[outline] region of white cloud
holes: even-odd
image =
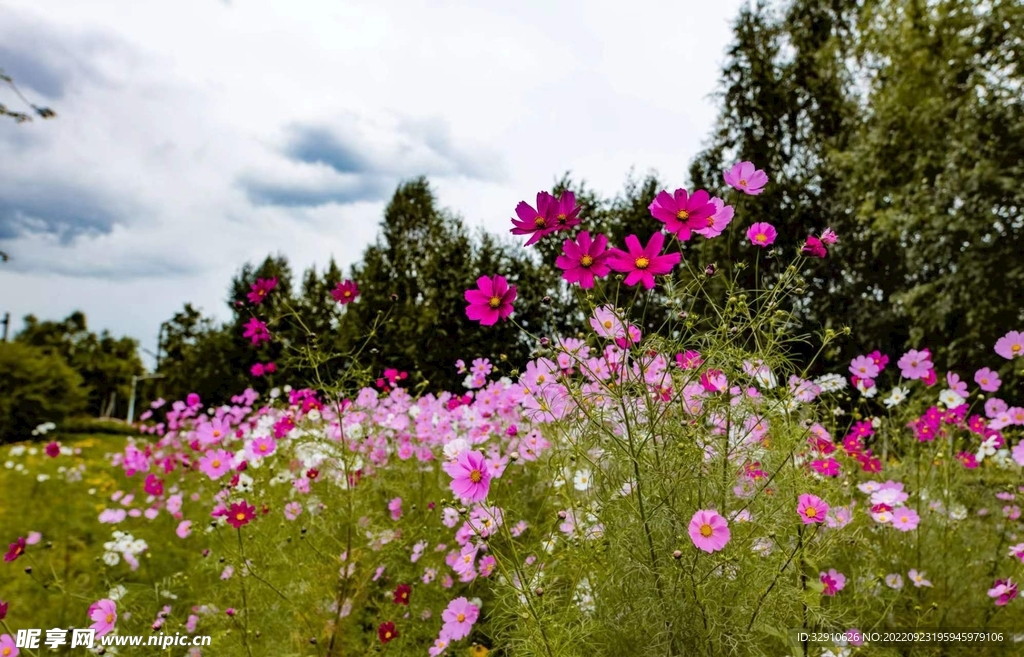
[[[283,252],[299,270],[334,256],[343,267],[355,262],[375,233],[384,203],[400,178],[428,173],[443,204],[493,231],[506,231],[513,207],[569,170],[603,193],[615,194],[630,167],[657,169],[666,182],[680,184],[716,113],[708,94],[713,92],[740,0],[715,3],[521,2],[502,8],[467,2],[272,2],[268,0],[80,3],[75,0],[8,0],[0,15],[0,66],[16,76],[26,93],[58,111],[58,119],[19,126],[0,122],[0,248],[14,258],[0,267],[0,311],[54,318],[81,307],[94,327],[131,334],[153,349],[158,324],[189,300],[222,316],[229,278],[245,261]],[[0,103],[16,104],[1,90]]]

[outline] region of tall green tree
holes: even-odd
[[[107,331],[96,334],[88,329],[86,317],[83,312],[77,311],[60,321],[41,321],[32,315],[24,317],[24,329],[15,336],[15,341],[58,354],[82,379],[86,393],[85,411],[97,417],[108,408],[112,396],[115,401],[114,412],[119,413],[127,409],[132,377],[143,373],[144,369],[138,354],[138,344],[136,340],[126,337],[116,338]]]

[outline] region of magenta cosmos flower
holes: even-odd
[[[500,319],[507,319],[513,311],[513,302],[517,297],[516,285],[509,285],[505,277],[498,275],[491,277],[483,276],[477,279],[478,289],[465,290],[464,298],[469,304],[466,309],[467,316],[472,320],[480,321],[482,325],[488,326],[493,325]]]
[[[824,587],[823,594],[827,596],[833,596],[845,587],[846,579],[845,575],[833,569],[829,569],[829,572],[820,572],[820,580]]]
[[[576,202],[574,193],[567,190],[562,192],[558,200],[551,203],[552,210],[554,215],[554,222],[552,227],[554,231],[568,230],[575,226],[580,224],[579,214],[580,208]]]
[[[759,169],[755,169],[755,165],[751,162],[746,161],[735,164],[729,171],[723,172],[724,181],[733,188],[750,195],[759,195],[768,181],[768,177],[764,171]]]
[[[360,294],[357,284],[351,280],[347,280],[339,282],[331,292],[331,296],[340,304],[345,305],[355,300]]]
[[[1012,359],[1016,357],[1024,357],[1024,333],[1016,331],[1010,331],[997,341],[994,348],[996,353],[1006,359]]]
[[[652,235],[646,247],[641,247],[639,240],[636,235],[631,235],[625,238],[627,251],[612,249],[609,264],[613,270],[627,274],[624,281],[626,285],[631,286],[641,282],[647,290],[655,286],[654,276],[668,274],[681,259],[681,253],[660,254],[664,241],[664,235],[658,231]]]
[[[468,636],[479,615],[479,608],[471,603],[464,597],[460,597],[451,601],[442,613],[444,624],[442,628],[442,635],[453,641],[459,640]]]
[[[116,604],[113,600],[107,599],[102,599],[95,602],[89,607],[88,616],[93,622],[90,628],[96,630],[96,636],[100,637],[104,636],[113,630],[117,619]]]
[[[988,591],[988,596],[995,599],[996,606],[1004,606],[1010,601],[1017,597],[1018,591],[1018,586],[1009,578],[1005,580],[996,580],[993,588]]]
[[[25,537],[19,537],[17,540],[9,545],[9,549],[4,557],[4,562],[12,562],[22,555],[25,551],[27,543]]]
[[[252,344],[257,346],[262,342],[266,342],[270,340],[270,334],[265,323],[255,317],[251,317],[245,326],[243,337],[250,339]]]
[[[722,550],[731,538],[727,520],[714,510],[698,510],[694,515],[689,523],[688,532],[692,541],[697,548],[709,553]]]
[[[797,512],[801,517],[804,524],[820,523],[824,522],[830,507],[825,501],[818,497],[810,494],[801,494],[798,499]]]
[[[698,190],[691,195],[684,189],[679,188],[671,195],[666,191],[660,192],[648,208],[652,216],[666,224],[668,231],[676,235],[680,240],[685,241],[690,239],[692,231],[706,227],[708,218],[712,216],[716,210],[715,206],[711,203],[708,193],[703,190]]]
[[[765,248],[774,243],[777,236],[777,231],[771,224],[764,222],[759,222],[750,226],[747,232],[748,239],[755,245]]]
[[[814,236],[809,236],[801,250],[801,252],[815,258],[825,258],[827,254],[827,251],[822,241],[818,238]]]
[[[233,527],[237,529],[249,523],[255,518],[256,512],[256,507],[244,501],[231,504],[229,511],[226,515],[226,521]]]
[[[450,487],[454,494],[460,498],[472,502],[481,502],[487,497],[491,475],[486,463],[485,457],[478,451],[467,451],[459,454],[457,458],[453,461],[446,462],[443,467],[447,474],[453,478]]]
[[[537,194],[536,209],[525,201],[521,201],[517,206],[515,211],[519,219],[512,218],[514,227],[509,231],[514,235],[531,235],[524,246],[529,246],[535,243],[548,234],[555,230],[555,214],[560,208],[560,204],[546,190]]]
[[[278,282],[276,277],[268,279],[259,279],[250,285],[250,291],[247,295],[249,302],[255,305],[261,303],[264,298],[276,287]]]
[[[588,231],[581,231],[575,241],[568,239],[563,243],[563,254],[556,259],[556,265],[565,272],[562,277],[569,283],[579,283],[581,288],[588,289],[594,286],[595,277],[606,277],[610,271],[607,261],[611,254],[607,249],[607,238],[603,235],[597,235],[592,239]]]

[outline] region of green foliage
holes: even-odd
[[[31,314],[24,318],[25,328],[14,337],[16,342],[40,348],[58,354],[81,376],[87,393],[86,411],[95,416],[101,415],[108,409],[112,395],[116,399],[112,411],[127,410],[132,376],[143,374],[143,367],[137,351],[138,341],[127,337],[115,338],[107,331],[97,334],[88,330],[86,316],[77,310],[62,321],[40,321]]]
[[[87,417],[71,417],[60,423],[56,430],[62,435],[108,435],[125,436],[138,435],[137,430],[122,420],[106,419]]]
[[[87,398],[82,377],[55,352],[17,342],[11,343],[0,343],[0,443],[28,438],[35,427],[45,422],[60,422],[66,417],[84,410]]]

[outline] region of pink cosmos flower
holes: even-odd
[[[594,313],[594,317],[590,318],[590,325],[600,337],[611,339],[623,338],[626,334],[626,327],[616,314],[614,309],[609,304],[595,309]]]
[[[997,373],[986,367],[978,370],[975,374],[974,380],[979,385],[980,389],[986,392],[996,392],[1001,385],[1001,381]]]
[[[820,572],[820,580],[824,587],[823,594],[827,596],[833,596],[845,587],[846,577],[834,569],[829,569],[829,572]]]
[[[483,276],[477,279],[477,289],[465,290],[464,297],[469,304],[466,309],[466,313],[469,319],[477,321],[486,326],[494,325],[499,319],[506,320],[513,312],[513,302],[517,297],[516,285],[509,285],[505,277],[498,275],[492,277]]]
[[[459,640],[468,636],[479,615],[479,608],[471,603],[464,597],[460,597],[451,601],[441,615],[444,622],[442,629],[442,635],[453,641]]]
[[[915,587],[930,587],[933,585],[929,580],[925,579],[925,573],[922,571],[918,571],[915,569],[908,570],[908,577],[913,583]]]
[[[90,628],[96,630],[96,637],[102,637],[113,630],[117,619],[116,604],[113,600],[107,599],[102,599],[93,603],[88,610],[88,616],[93,622]]]
[[[357,283],[349,279],[344,281],[337,283],[336,287],[330,292],[335,301],[343,305],[350,303],[356,299],[360,294]]]
[[[827,245],[835,244],[838,240],[836,233],[830,228],[826,228],[822,233],[820,238],[823,243]]]
[[[992,589],[988,590],[988,596],[995,599],[996,606],[1004,606],[1010,601],[1017,597],[1018,591],[1018,586],[1009,578],[1005,580],[997,579]]]
[[[772,225],[766,222],[760,222],[752,224],[746,234],[748,238],[754,245],[765,248],[773,244],[777,236],[777,231]]]
[[[1024,357],[1024,333],[1017,331],[1010,331],[997,341],[994,348],[996,353],[1006,359],[1012,359],[1016,357]]]
[[[269,436],[261,436],[254,439],[251,444],[249,450],[250,454],[250,458],[260,458],[268,456],[274,453],[276,449],[276,442]]]
[[[1024,562],[1024,543],[1020,543],[1009,547],[1009,556],[1014,557]]]
[[[518,219],[512,218],[514,227],[509,231],[514,235],[532,235],[524,246],[529,246],[535,243],[548,234],[555,230],[554,213],[560,209],[560,204],[546,191],[537,193],[537,200],[536,209],[524,201],[520,202],[515,209]]]
[[[891,513],[892,517],[891,523],[895,528],[905,532],[911,531],[917,528],[920,518],[916,511],[907,507],[895,508]]]
[[[698,510],[693,516],[689,524],[688,533],[694,545],[699,549],[709,553],[722,550],[731,538],[727,520],[714,510]]]
[[[278,282],[276,277],[268,279],[259,279],[250,285],[250,291],[247,296],[250,303],[256,305],[260,303],[272,290],[276,288]]]
[[[875,361],[869,356],[860,355],[852,360],[849,370],[852,374],[860,378],[873,379],[877,377],[879,373],[879,368]]]
[[[486,460],[483,454],[478,451],[461,452],[455,460],[444,463],[442,467],[453,479],[450,485],[451,489],[456,496],[470,502],[479,502],[485,499],[489,491],[489,483],[491,476],[486,464]]]
[[[193,523],[189,520],[182,520],[179,524],[176,529],[176,534],[178,537],[183,539],[189,536],[191,532],[191,528]]]
[[[268,342],[270,339],[270,334],[265,323],[255,317],[251,317],[245,326],[243,337],[249,338],[254,346],[258,346],[261,342]]]
[[[8,634],[0,635],[0,656],[7,657],[17,657],[20,653],[15,640]]]
[[[801,494],[798,499],[797,513],[801,516],[803,524],[824,523],[830,507],[825,501],[818,497],[810,494]]]
[[[293,521],[302,513],[303,509],[301,503],[293,501],[286,504],[283,511],[287,520]]]
[[[959,396],[965,398],[967,397],[969,393],[967,383],[961,379],[958,375],[953,372],[947,372],[947,383],[950,389]]]
[[[927,350],[919,351],[911,349],[900,358],[896,365],[901,368],[901,374],[905,379],[916,380],[925,378],[933,366],[933,364],[930,360],[930,354]]]
[[[734,207],[725,205],[723,200],[716,197],[712,197],[711,202],[715,209],[713,214],[706,218],[703,226],[692,231],[701,235],[706,239],[710,239],[718,236],[722,233],[732,220],[734,216]]]
[[[691,231],[707,227],[707,219],[715,213],[716,208],[710,201],[708,193],[703,190],[698,190],[691,195],[684,189],[677,189],[672,196],[666,190],[659,193],[649,207],[652,216],[666,224],[667,230],[678,237],[682,241],[688,241],[691,236]]]
[[[624,283],[628,286],[632,286],[642,282],[646,289],[652,289],[655,284],[654,276],[668,274],[681,259],[681,253],[660,254],[664,241],[664,235],[658,232],[653,234],[645,247],[641,247],[638,237],[634,235],[626,236],[625,241],[627,251],[616,249],[611,250],[610,266],[613,270],[627,274]]]
[[[388,507],[392,520],[397,520],[401,518],[402,514],[402,498],[398,497],[393,499],[388,503]]]
[[[607,237],[603,235],[596,235],[592,240],[589,231],[581,231],[575,241],[568,239],[563,243],[563,255],[558,256],[555,265],[564,271],[563,278],[570,283],[579,283],[581,288],[587,289],[593,288],[595,277],[603,278],[609,274],[610,269],[606,261],[612,255],[607,249]]]
[[[568,230],[580,223],[579,214],[581,208],[577,205],[574,193],[565,189],[562,193],[557,201],[553,202],[550,206],[554,215],[553,231]]]
[[[748,161],[744,161],[736,164],[728,171],[723,172],[723,177],[725,182],[736,190],[741,191],[749,195],[759,195],[769,180],[764,170],[756,169],[754,164]]]
[[[216,480],[223,476],[233,468],[233,455],[228,451],[221,449],[207,451],[199,462],[199,469],[212,480]]]
[[[826,258],[827,252],[824,245],[820,239],[814,236],[808,236],[801,250],[801,252],[815,258]]]
[[[259,363],[256,363],[251,366],[250,371],[251,375],[255,377],[261,377],[264,375],[265,371],[263,364]]]

